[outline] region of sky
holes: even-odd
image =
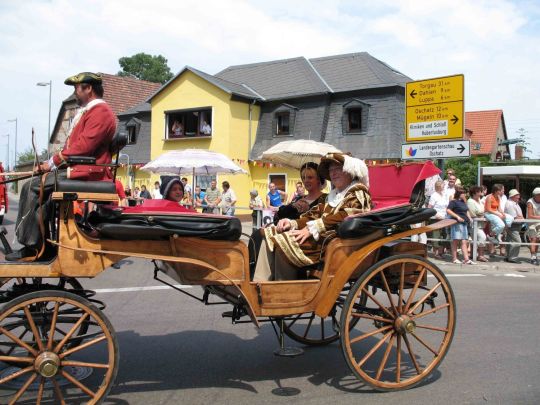
[[[7,121],[17,118],[18,130],[17,153],[31,147],[31,132],[34,127],[39,150],[46,147],[50,89],[52,90],[51,123],[53,128],[62,101],[71,94],[73,88],[62,84],[65,78],[81,71],[96,71],[115,74],[120,70],[118,59],[141,52],[166,57],[173,74],[188,65],[211,74],[233,65],[304,56],[308,58],[365,51],[415,80],[458,74],[465,75],[465,111],[503,109],[508,138],[517,138],[519,129],[525,129],[531,151],[528,157],[540,159],[540,1],[536,0],[364,0],[360,1],[256,0],[152,0],[92,0],[1,0],[0,5],[0,134],[0,160],[6,161],[8,139],[10,143],[10,162],[14,161],[15,123]],[[53,86],[36,86],[37,82],[50,82]]]

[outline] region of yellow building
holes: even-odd
[[[165,85],[149,99],[151,106],[151,125],[150,160],[154,159],[167,151],[193,148],[209,150],[221,153],[229,157],[239,166],[248,172],[247,174],[217,176],[218,188],[222,187],[221,182],[227,180],[237,196],[237,206],[246,208],[249,204],[249,190],[257,188],[263,200],[267,191],[269,166],[262,167],[253,162],[249,163],[249,155],[255,141],[260,115],[260,107],[257,102],[262,98],[249,88],[211,76],[187,66],[178,75]],[[206,176],[196,176],[195,185],[201,185],[204,190],[212,179]],[[293,183],[299,176],[295,170],[276,168],[281,173],[286,173]],[[186,175],[190,184],[194,184],[193,177]],[[147,183],[151,183],[159,177],[155,176]],[[239,213],[247,213],[239,209]]]

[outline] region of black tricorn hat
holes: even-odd
[[[74,85],[83,83],[94,84],[102,84],[102,77],[99,73],[85,72],[80,73],[69,77],[63,82],[67,85]]]

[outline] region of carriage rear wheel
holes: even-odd
[[[296,341],[303,344],[313,346],[321,346],[326,345],[338,340],[340,336],[340,323],[343,307],[348,294],[354,282],[350,281],[344,287],[337,299],[335,304],[327,317],[319,317],[313,312],[305,313],[292,316],[284,319],[284,332],[287,336]],[[359,298],[359,303],[365,303],[366,298],[363,293]],[[357,321],[353,320],[349,326],[353,328]]]
[[[441,363],[450,346],[455,331],[455,302],[453,292],[446,277],[438,267],[421,257],[410,255],[396,255],[378,262],[369,269],[358,279],[347,298],[341,320],[341,340],[343,353],[350,368],[357,377],[376,389],[386,391],[410,388],[418,384],[429,376]],[[367,298],[365,305],[357,305],[358,297],[364,293]]]
[[[118,347],[114,331],[110,323],[103,313],[86,299],[72,293],[51,290],[28,293],[5,304],[0,311],[0,350],[10,355],[0,355],[0,396],[11,404],[20,402],[29,403],[65,403],[82,402],[90,404],[100,403],[109,391],[114,381],[118,367]],[[84,334],[78,333],[85,323],[86,329]],[[73,314],[68,317],[62,316],[66,313]]]

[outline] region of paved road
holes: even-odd
[[[408,391],[389,393],[376,393],[356,381],[347,367],[337,343],[321,348],[307,347],[303,356],[293,359],[278,358],[273,355],[277,342],[270,326],[266,323],[258,330],[251,324],[231,325],[230,321],[221,317],[223,306],[206,306],[173,290],[152,288],[160,285],[154,280],[150,262],[139,260],[124,260],[120,269],[109,269],[94,280],[82,280],[84,287],[98,290],[97,298],[107,303],[106,314],[114,325],[120,346],[120,367],[116,384],[105,404],[174,404],[178,403],[209,404],[298,403],[307,404],[350,403],[385,404],[393,402],[424,404],[537,404],[540,399],[540,310],[540,273],[530,266],[459,266],[442,264],[454,289],[458,309],[456,334],[451,349],[442,364],[427,383]],[[193,286],[188,290],[200,296],[201,289]],[[10,224],[11,212],[5,221]]]

